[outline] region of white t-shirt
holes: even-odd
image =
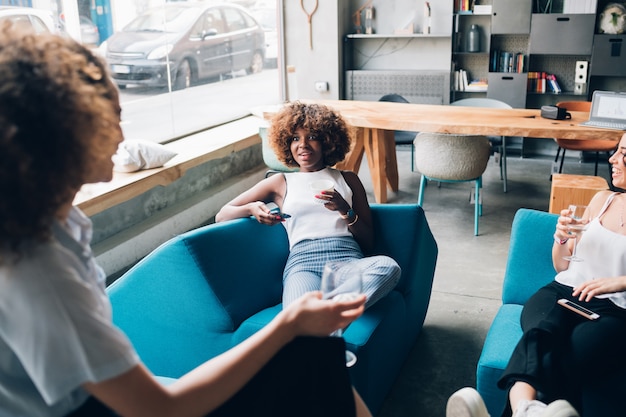
[[[124,373],[139,364],[139,358],[125,335],[112,324],[111,307],[105,291],[105,277],[103,271],[97,266],[89,245],[92,232],[90,220],[75,207],[70,214],[65,225],[54,224],[51,242],[30,244],[17,263],[0,265],[0,416],[22,417],[63,416],[78,408],[89,395],[80,386],[86,382],[99,382]]]
[[[350,206],[352,206],[352,191],[340,171],[330,168],[326,168],[315,172],[297,172],[284,174],[286,179],[286,194],[283,202],[282,211],[292,216],[282,223],[286,229],[289,239],[290,249],[297,243],[306,239],[315,239],[331,237],[353,236],[348,229],[347,221],[339,216],[338,212],[327,209],[322,202],[314,197],[315,193],[308,184],[313,181],[325,179],[331,180],[335,184],[334,189],[340,193]]]

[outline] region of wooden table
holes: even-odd
[[[387,186],[394,191],[398,191],[398,171],[393,130],[401,130],[425,132],[477,135],[515,136],[538,138],[593,139],[612,139],[618,142],[624,132],[580,126],[589,117],[587,112],[571,112],[572,118],[568,120],[553,120],[540,117],[540,110],[532,109],[505,109],[397,103],[390,102],[335,100],[301,100],[302,102],[324,104],[338,111],[347,122],[357,128],[356,140],[353,148],[342,164],[338,164],[338,168],[358,172],[363,155],[367,156],[376,202],[387,203]],[[269,118],[272,112],[263,114]]]

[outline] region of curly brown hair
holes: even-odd
[[[36,34],[4,23],[0,28],[0,142],[0,224],[0,247],[9,248],[17,254],[20,245],[29,240],[44,240],[49,238],[50,227],[59,210],[71,200],[87,178],[90,161],[113,134],[119,135],[120,110],[117,89],[109,78],[105,64],[85,47],[70,39],[50,34]]]
[[[293,157],[290,147],[292,140],[298,129],[307,130],[316,135],[322,144],[323,154],[323,159],[325,166],[332,166],[342,161],[350,150],[352,139],[352,129],[337,112],[324,105],[316,104],[307,104],[297,101],[283,107],[273,118],[268,133],[269,142],[277,157],[285,166],[294,167],[299,166]]]

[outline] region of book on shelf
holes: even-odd
[[[462,13],[470,13],[472,12],[474,0],[456,0],[455,3],[455,8],[457,12]]]
[[[563,5],[562,14],[596,14],[597,0],[563,0]]]
[[[472,92],[486,92],[488,87],[488,84],[486,79],[477,79],[470,81],[466,88],[465,87],[465,91]]]
[[[554,93],[560,93],[563,91],[562,90],[559,84],[555,75],[553,74],[549,74],[547,75],[546,76],[547,84],[550,91]]]
[[[455,71],[454,72],[453,80],[454,84],[454,91],[481,92],[487,91],[487,79],[471,79],[468,75],[467,71],[460,69]]]
[[[523,53],[519,52],[515,53],[507,51],[494,50],[492,53],[490,63],[490,72],[498,72],[521,73],[525,70],[527,58]]]
[[[554,74],[549,74],[543,71],[534,71],[532,72],[528,72],[528,82],[527,91],[529,92],[544,93],[548,92],[560,94],[562,90]]]

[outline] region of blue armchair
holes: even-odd
[[[517,343],[522,335],[520,320],[521,313],[524,303],[540,288],[553,280],[556,273],[553,267],[551,253],[554,233],[558,215],[530,209],[520,209],[515,215],[512,226],[509,251],[502,292],[502,305],[499,309],[487,334],[477,368],[477,389],[483,398],[491,416],[500,416],[507,400],[506,392],[500,389],[496,385]],[[614,378],[607,377],[604,381],[596,381],[584,390],[582,415],[590,417],[601,417],[620,414],[616,410],[621,409],[624,404],[617,406],[626,390],[626,380],[622,374]]]
[[[171,239],[146,257],[109,287],[108,291],[113,307],[113,320],[129,337],[145,364],[155,375],[172,378],[179,377],[196,366],[234,346],[267,324],[281,310],[282,274],[288,253],[287,237],[283,227],[261,225],[253,219],[245,218],[206,226]],[[394,258],[402,268],[402,277],[396,289],[364,313],[344,334],[348,347],[357,354],[358,361],[350,371],[355,386],[373,412],[377,413],[400,370],[422,327],[429,303],[437,255],[437,246],[421,208],[415,205],[372,205],[376,238],[375,253],[388,255]]]

